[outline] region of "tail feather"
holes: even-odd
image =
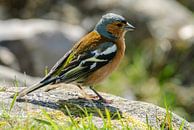
[[[53,80],[48,80],[44,82],[40,82],[29,87],[22,90],[18,93],[15,94],[17,94],[17,98],[22,97],[34,91],[47,85],[50,84],[56,80],[57,79],[51,79]],[[12,98],[16,95],[14,94],[10,96]]]

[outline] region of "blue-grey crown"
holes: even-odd
[[[125,18],[120,15],[112,13],[107,13],[109,14],[106,14],[102,16],[102,19],[105,23],[107,21],[108,22],[121,21],[125,21]]]
[[[108,38],[115,40],[117,38],[111,34],[112,33],[107,32],[106,27],[107,25],[113,22],[120,21],[126,21],[125,18],[119,15],[113,13],[110,13],[103,15],[101,19],[96,25],[95,30],[102,35]]]

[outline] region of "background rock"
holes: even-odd
[[[15,87],[28,86],[32,85],[32,84],[37,82],[41,79],[39,78],[31,77],[27,75],[20,73],[19,72],[4,66],[0,66],[0,87],[1,89],[5,89],[6,87],[15,86]]]
[[[30,75],[37,76],[43,76],[44,74],[45,67],[51,68],[57,61],[60,58],[68,51],[71,47],[86,31],[80,27],[55,21],[43,20],[38,19],[24,20],[14,19],[16,20],[0,21],[0,30],[5,30],[0,32],[0,46],[7,48],[10,52],[14,54],[14,58],[15,63],[12,63],[11,67],[16,64],[13,68],[21,72],[25,72]],[[2,55],[7,55],[6,53]]]

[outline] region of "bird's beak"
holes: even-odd
[[[132,31],[136,28],[133,26],[127,22],[127,23],[124,28],[126,28],[124,29],[128,31]]]

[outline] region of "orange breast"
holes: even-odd
[[[121,38],[116,42],[117,48],[117,52],[113,60],[109,63],[92,73],[85,81],[83,85],[91,85],[96,84],[100,82],[106,78],[106,77],[110,75],[112,71],[113,71],[117,68],[121,61],[124,55],[125,49],[125,44],[123,36],[122,38]]]

